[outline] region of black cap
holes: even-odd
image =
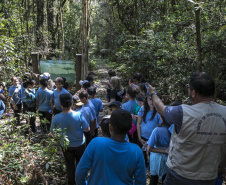
[[[114,106],[118,107],[116,108],[121,108],[122,106],[121,102],[117,101],[115,101],[111,102],[111,104],[109,106],[109,107]]]

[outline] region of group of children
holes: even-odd
[[[143,151],[143,157],[146,165],[141,164],[142,160],[139,162],[142,173],[145,172],[145,167],[150,170],[151,177],[150,180],[150,185],[157,185],[159,179],[164,180],[166,172],[166,162],[171,135],[173,131],[173,125],[170,129],[162,117],[158,114],[153,103],[144,79],[140,73],[135,73],[130,79],[126,91],[121,85],[121,80],[116,75],[115,70],[109,70],[109,80],[104,82],[107,88],[106,92],[107,103],[102,103],[101,99],[95,98],[96,90],[98,86],[94,84],[94,80],[92,76],[88,76],[84,81],[80,81],[81,89],[73,96],[66,90],[68,86],[65,86],[66,79],[61,77],[55,79],[55,86],[51,85],[53,83],[50,78],[50,73],[45,73],[40,76],[40,87],[36,92],[34,87],[35,82],[27,72],[22,79],[23,81],[20,85],[16,77],[12,77],[12,85],[9,89],[9,93],[10,103],[19,124],[20,119],[18,113],[21,112],[21,107],[24,111],[35,112],[37,109],[40,115],[41,125],[45,132],[54,132],[54,128],[60,128],[66,131],[70,143],[67,149],[64,153],[67,168],[68,180],[68,184],[75,184],[75,169],[76,171],[75,161],[78,164],[86,148],[94,137],[98,137],[98,127],[100,126],[102,132],[102,136],[106,138],[113,138],[114,142],[105,141],[112,146],[116,143],[129,142],[139,146]],[[123,110],[127,112],[117,112],[117,116],[127,115],[131,115],[130,127],[128,130],[128,125],[125,125],[115,118],[111,121],[111,115],[116,110]],[[107,114],[99,124],[98,120],[99,116],[99,112],[103,111],[103,106],[108,106]],[[35,116],[30,119],[31,130],[35,133]],[[83,159],[76,174],[80,174],[80,169],[82,172],[82,164],[87,165]],[[90,146],[88,150],[95,153],[95,149]],[[83,182],[82,177],[77,176],[78,182]],[[98,143],[105,145],[105,142],[94,140]],[[47,128],[42,122],[47,119]],[[90,154],[86,152],[85,157],[91,158]],[[124,138],[119,141],[116,138],[123,136]],[[93,182],[97,179],[90,177],[91,181]],[[112,166],[106,167],[109,171]],[[115,124],[112,129],[110,124]],[[89,165],[93,165],[90,161]],[[130,118],[126,119],[127,122]]]
[[[64,78],[59,77],[55,79],[55,88],[53,87],[53,83],[50,77],[50,73],[43,73],[40,77],[40,81],[39,79],[40,86],[36,92],[35,85],[35,80],[33,80],[30,73],[25,73],[22,78],[22,82],[19,81],[17,77],[14,76],[11,78],[12,84],[9,89],[9,99],[11,107],[14,112],[14,116],[16,117],[16,125],[20,124],[20,115],[21,111],[24,113],[30,112],[33,113],[38,112],[40,116],[40,121],[42,129],[45,133],[49,131],[52,118],[52,114],[59,114],[62,110],[59,100],[59,95],[63,93],[70,93],[64,88],[65,82]],[[35,113],[29,121],[30,123],[31,129],[34,133],[36,131],[35,122]]]
[[[73,111],[81,114],[86,122],[81,121],[83,126],[81,127],[86,139],[86,147],[92,139],[98,136],[98,128],[100,124],[102,135],[107,137],[111,137],[109,130],[109,123],[110,117],[103,119],[99,125],[98,122],[98,118],[99,112],[103,111],[103,106],[108,106],[108,116],[116,109],[122,109],[128,111],[132,117],[131,128],[124,138],[127,142],[136,143],[141,149],[142,147],[146,166],[147,169],[149,164],[153,167],[151,164],[156,164],[152,162],[153,157],[150,157],[150,161],[149,163],[146,149],[148,144],[148,150],[152,151],[157,148],[159,149],[168,148],[170,139],[170,135],[167,126],[156,111],[152,103],[151,97],[149,95],[145,81],[139,73],[135,73],[130,80],[126,90],[122,87],[120,78],[116,76],[115,70],[109,70],[109,81],[103,83],[107,85],[107,91],[106,95],[108,103],[103,103],[99,98],[95,98],[96,90],[98,86],[94,84],[94,80],[92,76],[88,76],[84,81],[80,81],[81,88],[73,97],[72,94],[68,104],[62,105],[61,99],[65,99],[69,98],[65,94],[71,94],[65,89],[68,87],[65,83],[66,79],[61,77],[56,77],[54,86],[49,73],[43,73],[40,77],[39,82],[40,86],[36,92],[35,87],[35,82],[32,78],[30,73],[26,73],[22,78],[22,83],[19,83],[18,77],[11,77],[12,85],[9,89],[9,98],[11,107],[14,111],[14,115],[17,119],[16,124],[19,124],[20,120],[19,114],[23,107],[23,112],[38,112],[40,116],[40,121],[41,127],[44,132],[48,132],[58,125],[59,127],[59,120],[65,121],[61,113],[69,105]],[[154,173],[155,169],[150,172],[154,179],[162,178],[165,174],[165,170],[159,169]],[[36,119],[33,115],[29,121],[31,129],[34,133],[36,131],[35,120]],[[164,159],[168,156],[165,152]],[[83,140],[81,141],[79,146],[83,144]],[[64,94],[64,98],[60,96]],[[151,156],[154,155],[151,151]]]

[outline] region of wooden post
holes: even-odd
[[[80,81],[81,80],[81,76],[82,64],[82,54],[76,54],[75,71],[76,69],[75,73],[76,71],[76,90],[77,92],[80,88],[79,80]]]
[[[33,74],[36,74],[34,75],[33,75],[34,79],[36,82],[36,84],[39,84],[39,75],[36,75],[41,73],[40,72],[40,66],[39,53],[37,52],[32,52],[31,54],[32,62]]]

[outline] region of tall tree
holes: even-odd
[[[56,42],[54,28],[55,21],[54,16],[54,10],[55,0],[47,0],[47,17],[48,31],[51,36],[51,41],[50,45],[52,50],[53,48],[53,52],[56,48]]]
[[[42,33],[42,29],[44,21],[44,0],[36,0],[37,11],[37,15],[36,30],[36,43],[39,48],[41,45],[41,43],[43,39]]]
[[[82,79],[85,79],[86,75],[87,77],[88,69],[88,58],[89,40],[89,4],[88,0],[82,0]]]

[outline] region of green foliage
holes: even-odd
[[[6,125],[0,127],[1,132],[0,149],[0,167],[1,165],[0,174],[0,182],[3,184],[31,184],[46,183],[47,181],[52,184],[65,184],[66,180],[64,177],[66,172],[61,149],[62,141],[65,148],[68,143],[67,138],[63,138],[60,130],[56,130],[53,135],[48,135],[40,133],[33,134],[29,131],[30,138],[25,134],[29,128],[28,124],[15,128],[14,124],[11,122]]]
[[[186,99],[186,92],[183,86],[188,83],[188,78],[192,72],[196,71],[197,66],[195,16],[195,12],[194,4],[189,1],[149,1],[145,0],[127,1],[119,1],[111,0],[109,4],[102,0],[98,10],[95,13],[93,28],[96,41],[94,48],[96,54],[99,52],[103,57],[108,58],[113,62],[114,67],[125,76],[128,80],[133,73],[138,72],[142,73],[148,82],[152,83],[162,95],[170,95],[171,99]],[[202,50],[202,68],[216,79],[218,95],[220,99],[225,100],[225,93],[224,89],[226,88],[225,79],[225,25],[226,21],[225,16],[225,7],[221,5],[226,1],[216,1],[205,1],[198,4],[201,8],[200,20],[201,26]],[[107,12],[104,17],[102,16],[104,12]],[[106,54],[108,50],[110,54]]]

